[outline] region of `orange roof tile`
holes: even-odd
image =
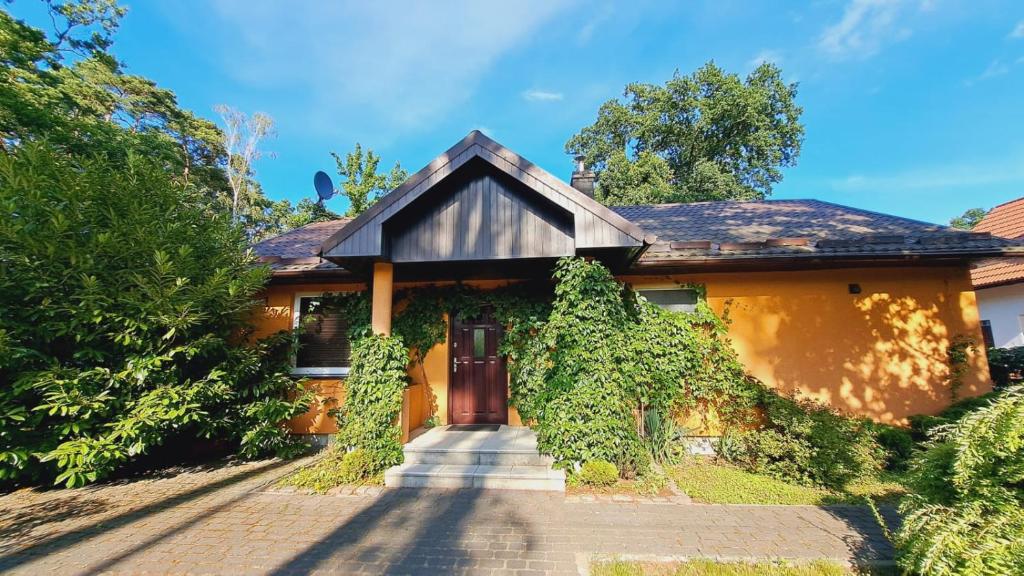
[[[1024,237],[1024,197],[994,207],[971,231],[976,232],[988,232],[995,236],[1014,239]]]
[[[971,278],[974,288],[981,288],[1017,282],[1024,280],[1024,258],[1004,258],[1002,259],[991,259],[983,260],[971,270]]]

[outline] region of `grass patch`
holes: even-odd
[[[327,448],[319,459],[309,465],[303,467],[278,481],[275,485],[279,487],[292,486],[313,491],[322,494],[335,487],[344,486],[383,485],[383,472],[363,479],[354,478],[350,469],[346,467],[344,459],[345,454],[339,450]]]
[[[818,561],[802,564],[793,564],[778,562],[761,562],[755,563],[733,562],[722,562],[698,559],[679,563],[626,562],[620,561],[591,564],[591,572],[592,576],[848,576],[856,573],[841,565],[827,561]]]
[[[667,497],[674,495],[668,484],[668,478],[663,474],[656,472],[652,472],[647,475],[631,480],[618,479],[615,483],[609,486],[590,486],[582,483],[578,475],[568,475],[566,481],[566,488],[567,494],[574,495],[595,494],[610,495],[662,496]]]
[[[769,477],[748,472],[730,465],[716,463],[706,459],[695,459],[670,469],[669,474],[680,489],[696,501],[705,503],[734,504],[816,505],[837,504],[862,504],[866,495],[883,502],[893,502],[906,491],[894,475],[883,475],[878,478],[859,480],[848,485],[842,493],[789,483]]]

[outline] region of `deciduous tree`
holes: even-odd
[[[636,83],[627,85],[623,100],[613,99],[601,106],[596,122],[577,133],[565,144],[568,154],[581,155],[598,174],[598,196],[608,204],[760,199],[771,194],[772,186],[782,180],[782,168],[796,164],[805,130],[799,120],[802,110],[796,103],[797,85],[784,83],[780,69],[771,63],[762,63],[743,79],[709,62],[688,77],[677,74],[663,85]]]
[[[407,173],[397,162],[388,174],[379,174],[377,170],[381,158],[370,148],[364,153],[360,144],[356,143],[355,148],[343,158],[335,152],[331,153],[337,163],[337,171],[341,179],[340,190],[349,199],[349,208],[345,215],[352,217],[357,216],[374,204],[379,197],[397,186],[407,178]]]

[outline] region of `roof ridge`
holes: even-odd
[[[947,231],[957,233],[971,233],[968,231],[960,230],[949,226],[917,219],[866,209],[856,207],[818,199],[810,199],[809,202],[817,203],[832,206],[865,214],[869,214],[886,218],[899,220],[916,223],[938,228]]]

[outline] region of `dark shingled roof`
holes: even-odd
[[[656,235],[657,240],[643,256],[640,262],[679,261],[744,260],[762,258],[928,256],[952,256],[977,257],[1024,253],[1024,243],[995,237],[985,233],[970,233],[934,224],[813,200],[767,200],[745,202],[731,201],[610,207],[617,213],[639,226],[645,233]],[[317,257],[321,243],[350,221],[342,220],[312,224],[257,244],[254,249],[275,271],[336,270],[340,268]]]

